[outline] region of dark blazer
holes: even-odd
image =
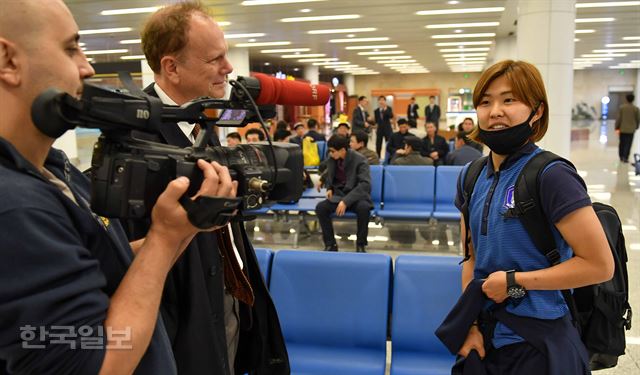
[[[367,201],[372,209],[373,205],[371,198],[371,181],[369,165],[366,158],[361,154],[348,148],[344,163],[346,179],[346,184],[342,189],[338,189],[333,186],[337,162],[332,158],[328,158],[325,183],[328,189],[333,190],[333,196],[330,201],[336,203],[342,200],[348,207],[358,201]]]
[[[436,103],[433,108],[432,110],[428,104],[425,108],[425,122],[433,122],[436,126],[436,128],[439,123],[439,121],[441,114],[440,108]]]
[[[305,135],[305,137],[311,137],[315,142],[322,141],[322,142],[326,141],[326,137],[323,135],[314,130],[309,130]]]
[[[421,156],[428,156],[434,151],[438,151],[439,161],[435,164],[441,164],[445,162],[446,156],[449,151],[449,146],[447,142],[443,136],[435,135],[433,143],[427,135],[423,139],[423,146],[421,152]]]
[[[215,233],[198,233],[171,270],[166,282],[161,307],[161,312],[171,340],[179,374],[229,374],[224,316],[224,280],[222,259],[217,247],[217,239]],[[236,359],[235,374],[251,373],[280,375],[290,373],[288,357],[275,308],[260,272],[254,250],[241,223],[233,223],[234,238],[255,296],[253,308],[240,302],[240,337]],[[182,147],[193,145],[176,124],[167,124],[161,130],[157,141]],[[149,223],[145,221],[128,221],[130,239],[140,238],[146,234]],[[213,134],[209,145],[220,145],[217,135]],[[157,96],[152,85],[144,89],[149,95]]]
[[[407,107],[407,118],[410,120],[416,120],[419,116],[418,112],[419,108],[419,105],[416,103],[412,104],[409,104]]]
[[[404,138],[407,136],[411,136],[412,134],[408,132],[405,134],[403,134],[398,131],[393,133],[387,145],[387,151],[388,153],[392,158],[395,154],[396,150],[403,148],[404,148]]]
[[[361,110],[360,106],[356,106],[353,111],[352,116],[352,130],[355,131],[363,131],[367,132],[368,129],[367,129],[365,125],[368,117],[369,116],[367,112],[362,110]]]
[[[374,111],[375,117],[375,121],[378,126],[378,132],[392,131],[391,120],[394,117],[393,110],[389,105],[385,110],[378,108]]]

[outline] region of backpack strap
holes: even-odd
[[[473,161],[467,165],[461,174],[460,182],[460,186],[463,196],[463,200],[461,208],[461,213],[464,219],[465,227],[464,253],[464,257],[460,264],[466,261],[470,258],[469,245],[471,238],[469,222],[469,205],[474,188],[478,178],[483,168],[487,162],[488,156],[484,156]]]
[[[539,183],[541,175],[550,164],[558,161],[566,163],[575,169],[574,165],[569,161],[549,151],[542,151],[529,160],[517,178],[514,191],[514,207],[508,210],[505,216],[519,218],[532,241],[540,252],[546,257],[552,266],[561,263],[561,258],[551,228],[551,224],[543,212],[540,202],[540,196]],[[574,324],[578,327],[576,323],[578,318],[576,305],[570,290],[561,290],[562,294],[570,310]]]

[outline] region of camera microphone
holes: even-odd
[[[251,77],[238,77],[238,81],[247,86],[258,105],[271,104],[308,106],[323,106],[329,101],[330,95],[330,90],[327,86],[296,81],[278,79],[262,73],[257,73]],[[253,79],[259,82],[249,82]]]

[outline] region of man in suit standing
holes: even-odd
[[[407,117],[409,125],[412,129],[417,127],[417,121],[419,117],[418,113],[419,107],[419,106],[416,102],[415,97],[411,97],[410,102],[410,103],[407,108]]]
[[[437,132],[439,125],[439,121],[441,114],[440,108],[435,102],[435,96],[430,96],[429,99],[430,103],[425,109],[425,122],[432,122],[435,126]]]
[[[392,108],[387,105],[386,98],[383,96],[379,96],[378,101],[379,107],[374,111],[375,117],[375,121],[377,126],[376,135],[376,152],[380,158],[381,154],[382,146],[382,141],[384,137],[385,142],[389,142],[390,139],[393,132],[392,123],[394,116]]]
[[[369,102],[365,96],[360,96],[358,99],[358,105],[354,109],[352,115],[352,123],[353,131],[363,131],[369,134],[370,128],[370,121],[369,115],[367,111]]]
[[[327,163],[326,177],[323,182],[327,188],[327,199],[318,203],[315,210],[321,227],[325,251],[337,251],[338,247],[335,240],[331,217],[334,213],[339,217],[344,215],[347,210],[355,212],[357,216],[357,229],[356,252],[366,252],[369,215],[373,205],[371,198],[371,182],[369,165],[365,157],[359,153],[349,148],[349,139],[339,135],[333,135],[327,143],[330,157]]]
[[[194,237],[184,255],[177,261],[168,278],[161,306],[162,317],[166,325],[180,375],[206,373],[228,375],[251,373],[270,374],[290,374],[288,358],[276,311],[259,270],[254,250],[241,223],[234,222],[218,231],[201,233]],[[164,7],[149,17],[142,31],[142,48],[153,72],[155,83],[144,89],[148,94],[159,97],[165,104],[180,105],[195,98],[204,96],[223,98],[227,84],[226,76],[234,70],[227,58],[227,47],[222,30],[200,3],[183,2]],[[185,122],[160,128],[161,136],[157,141],[181,147],[191,146],[200,132],[199,126]],[[144,232],[145,222],[128,222],[130,239],[137,240]],[[220,144],[216,134],[212,133],[208,143],[215,146]]]

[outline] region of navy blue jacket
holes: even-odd
[[[77,334],[79,328],[91,329],[94,336],[102,329],[109,303],[109,297],[114,293],[132,260],[132,254],[126,237],[118,222],[99,217],[91,212],[88,206],[89,196],[89,181],[70,164],[63,152],[51,149],[44,167],[67,184],[72,191],[78,204],[73,202],[51,183],[8,142],[0,137],[0,373],[21,374],[98,374],[105,354],[105,349],[80,349],[83,342]],[[159,319],[148,349],[136,370],[136,374],[177,374],[172,352],[162,321]],[[73,327],[76,349],[71,349],[69,344],[53,343],[54,337],[45,337],[45,349],[26,349],[22,347],[21,327],[35,326],[38,338],[40,326],[49,332],[61,333],[52,326]],[[41,344],[35,340],[26,344]]]

